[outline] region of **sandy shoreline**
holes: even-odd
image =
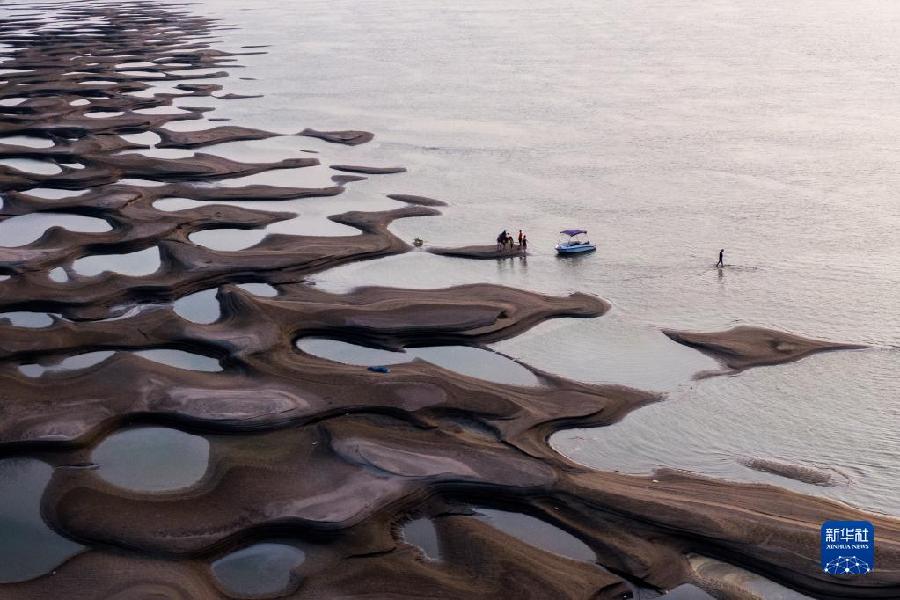
[[[179,114],[139,114],[135,110],[171,105],[176,95],[133,96],[153,83],[197,78],[165,73],[168,57],[197,69],[232,68],[234,57],[192,41],[215,30],[216,23],[184,11],[137,5],[122,8],[82,5],[66,9],[76,17],[105,17],[104,48],[85,36],[43,30],[33,38],[16,33],[40,24],[25,15],[0,25],[0,40],[21,50],[2,67],[24,69],[0,84],[0,99],[25,97],[16,107],[0,107],[0,136],[35,135],[55,142],[49,149],[0,143],[0,158],[29,158],[60,165],[60,174],[42,175],[0,165],[1,219],[45,211],[100,217],[114,225],[108,233],[80,233],[53,228],[31,245],[0,250],[0,309],[46,311],[62,315],[46,328],[28,329],[0,324],[0,450],[4,457],[33,456],[55,466],[90,463],[90,450],[109,432],[137,423],[171,426],[196,434],[230,434],[234,445],[221,448],[203,479],[190,488],[155,496],[115,487],[88,469],[55,469],[40,506],[53,529],[89,547],[48,574],[22,583],[0,584],[0,598],[222,597],[225,592],[209,570],[210,562],[238,548],[269,538],[300,538],[311,550],[283,597],[488,598],[617,598],[637,587],[666,590],[695,579],[689,553],[726,561],[818,598],[890,598],[900,596],[900,521],[769,486],[738,484],[665,471],[654,479],[591,471],[553,452],[546,439],[561,428],[609,425],[660,396],[619,386],[589,385],[541,373],[543,388],[490,383],[419,361],[396,365],[384,374],[303,354],[293,344],[300,337],[318,336],[389,349],[424,345],[477,346],[516,335],[552,317],[601,317],[611,306],[586,293],[557,298],[483,283],[434,291],[366,287],[338,296],[302,284],[303,276],[347,263],[411,250],[387,228],[394,219],[437,215],[442,201],[395,193],[398,208],[380,212],[347,212],[330,218],[360,231],[349,238],[273,235],[240,252],[215,251],[190,243],[189,234],[213,228],[257,229],[292,215],[220,205],[166,212],[152,208],[157,199],[172,197],[206,200],[282,200],[340,194],[344,188],[196,187],[189,183],[320,164],[317,159],[301,157],[263,164],[242,163],[203,153],[181,160],[114,154],[138,147],[119,136],[155,130],[168,148],[190,148],[275,135],[234,125],[193,132],[165,131],[168,121],[203,118],[206,108]],[[752,327],[718,334],[665,333],[674,339],[713,354],[733,370],[797,359],[816,351],[845,347]],[[879,569],[864,579],[838,579],[822,574],[818,566],[818,528],[825,519],[871,519],[878,530]],[[577,537],[596,553],[596,563],[563,558],[470,518],[480,505],[538,517]],[[47,273],[89,255],[127,253],[154,247],[160,249],[160,270],[142,277],[111,273],[54,282]],[[192,324],[164,305],[122,317],[121,305],[164,303],[217,286],[221,317],[210,325]],[[429,561],[397,535],[399,525],[419,516],[434,520],[441,539],[442,561]],[[119,353],[88,369],[26,378],[18,365],[101,350]],[[216,359],[224,372],[190,371],[147,361],[130,351],[170,347]],[[369,132],[304,130],[301,134],[351,146],[371,140]],[[125,75],[115,65],[129,61],[154,61],[159,78]],[[71,199],[49,200],[27,193],[35,187],[90,191]],[[179,84],[185,96],[201,98],[223,90],[219,84]],[[280,295],[257,297],[232,285],[246,282],[271,283]],[[335,170],[380,176],[406,169],[332,164]],[[159,187],[116,184],[123,177],[163,182]],[[117,116],[85,117],[97,110],[123,113]]]

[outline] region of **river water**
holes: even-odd
[[[551,443],[571,459],[600,468],[644,474],[662,465],[735,480],[768,482],[894,515],[900,514],[896,482],[900,476],[900,211],[900,118],[897,114],[900,7],[888,1],[692,2],[681,0],[551,0],[539,4],[492,0],[312,0],[304,2],[201,0],[196,8],[239,28],[221,32],[223,50],[267,44],[266,54],[240,57],[246,69],[233,69],[225,91],[266,96],[246,101],[203,99],[216,117],[289,134],[304,127],[375,131],[375,142],[350,149],[297,137],[293,149],[317,149],[324,164],[406,165],[408,174],[369,177],[336,198],[309,200],[309,220],[298,233],[328,230],[328,202],[338,211],[392,208],[384,193],[420,194],[446,200],[445,216],[401,220],[391,228],[408,241],[417,236],[434,246],[492,242],[502,228],[527,231],[531,256],[499,262],[466,261],[419,252],[341,267],[313,278],[322,289],[341,291],[365,284],[429,288],[484,280],[558,295],[581,290],[610,300],[613,310],[601,319],[551,321],[494,348],[537,367],[584,381],[619,383],[668,393],[665,401],[639,410],[611,428],[562,432]],[[720,330],[739,324],[773,327],[816,338],[870,345],[868,350],[825,354],[796,363],[697,381],[693,374],[717,367],[710,358],[668,341],[659,329]],[[759,457],[834,470],[839,485],[824,488],[752,471],[739,461]],[[572,260],[558,259],[552,250],[559,230],[573,226],[587,229],[599,252]],[[285,185],[324,184],[325,166],[265,175]],[[261,161],[287,151],[283,137],[255,143]],[[211,126],[204,121],[171,124],[172,129]],[[712,268],[721,247],[728,267]]]

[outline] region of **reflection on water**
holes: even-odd
[[[217,299],[217,289],[213,288],[184,296],[174,302],[174,310],[178,315],[187,320],[200,324],[209,324],[218,320],[221,315],[220,305]]]
[[[49,148],[54,146],[54,142],[49,139],[41,137],[28,135],[16,135],[12,136],[8,136],[0,137],[0,144],[7,144],[35,148]]]
[[[198,371],[214,372],[223,370],[221,366],[216,359],[206,356],[175,349],[162,348],[164,349],[153,349],[136,351],[135,354],[151,361],[182,369]]]
[[[436,560],[441,560],[441,554],[437,531],[433,522],[427,518],[419,518],[404,524],[401,529],[401,533],[404,540],[408,543],[419,547],[429,559]]]
[[[485,508],[478,508],[476,517],[507,534],[517,538],[526,543],[542,549],[577,561],[592,562],[596,561],[596,554],[590,547],[573,535],[555,526],[525,514]]]
[[[277,289],[271,285],[266,283],[245,283],[241,284],[238,284],[237,287],[254,295],[264,297],[274,297],[278,295]]]
[[[209,461],[209,443],[204,437],[192,435],[173,429],[158,427],[141,427],[117,432],[104,439],[92,452],[91,459],[99,467],[96,472],[98,476],[117,486],[137,491],[158,492],[175,490],[191,486],[200,480],[206,472]]]
[[[446,369],[458,372],[465,375],[499,383],[514,385],[537,386],[541,383],[533,373],[521,365],[499,354],[479,348],[452,346],[417,348],[408,348],[403,352],[394,352],[360,346],[341,341],[316,338],[303,338],[297,342],[297,347],[304,352],[338,362],[368,366],[399,364],[418,358]]]
[[[29,244],[37,240],[51,227],[61,227],[70,231],[79,232],[103,232],[112,230],[111,224],[102,219],[77,215],[58,213],[45,213],[41,212],[15,216],[0,222],[0,246],[7,247],[15,247]]]
[[[62,169],[56,164],[52,162],[28,158],[0,158],[0,166],[6,166],[27,173],[42,175],[55,175],[61,173]]]
[[[152,247],[141,251],[123,254],[101,254],[87,256],[74,261],[73,268],[79,275],[92,276],[108,271],[133,276],[143,276],[155,273],[161,266],[160,254],[158,248]]]
[[[264,229],[215,229],[198,231],[189,235],[190,242],[218,251],[238,251],[255,246],[267,236],[268,232]]]
[[[299,579],[291,572],[305,561],[305,552],[296,546],[281,543],[260,543],[245,548],[230,554],[212,563],[212,570],[217,581],[227,593],[239,596],[257,596],[277,594],[287,590]]]
[[[24,311],[14,311],[12,312],[0,313],[0,322],[5,319],[12,326],[26,328],[41,328],[48,327],[53,324],[53,316],[59,317],[59,315],[52,315],[48,313]]]
[[[0,583],[28,580],[51,571],[69,557],[79,552],[83,547],[59,535],[50,529],[42,519],[40,509],[41,497],[53,471],[52,467],[40,461],[27,458],[0,459],[0,560]]]
[[[28,377],[36,378],[41,377],[44,373],[85,369],[100,363],[114,354],[114,351],[97,351],[67,357],[60,361],[54,364],[41,365],[36,363],[28,364],[23,364],[19,366],[19,371]]]
[[[662,465],[735,480],[765,482],[813,495],[823,495],[891,515],[900,514],[900,497],[896,493],[896,483],[900,478],[900,432],[894,424],[900,422],[900,408],[895,401],[900,395],[900,381],[896,376],[900,355],[897,350],[868,350],[819,354],[788,365],[751,369],[735,376],[709,378],[680,389],[667,400],[641,408],[617,424],[605,428],[565,430],[550,438],[554,448],[577,461],[599,469],[646,473]],[[836,472],[835,487],[818,486],[751,469],[742,464],[746,457],[761,458]]]

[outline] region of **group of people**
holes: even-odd
[[[498,251],[511,251],[515,249],[516,240],[504,229],[498,236],[496,241]],[[527,248],[527,237],[520,228],[518,235],[518,247],[520,252],[526,252]]]

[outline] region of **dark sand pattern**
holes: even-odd
[[[696,348],[718,360],[732,370],[741,370],[758,366],[779,364],[794,361],[815,353],[832,350],[864,348],[859,345],[837,343],[811,339],[784,332],[757,327],[739,326],[723,332],[703,333],[662,330],[669,338],[684,345]]]
[[[227,188],[193,184],[318,163],[306,157],[264,164],[234,162],[207,153],[171,160],[116,152],[139,147],[120,136],[155,131],[165,147],[190,148],[273,135],[237,126],[177,133],[165,130],[167,121],[203,119],[208,109],[191,108],[177,114],[140,114],[136,110],[168,106],[181,97],[205,97],[222,91],[222,84],[177,83],[178,94],[133,95],[161,82],[223,77],[238,64],[203,40],[222,26],[178,7],[163,9],[148,3],[89,3],[47,9],[76,23],[95,17],[98,37],[67,29],[37,31],[39,4],[25,5],[0,26],[0,41],[15,48],[0,98],[27,98],[20,105],[0,108],[0,134],[36,136],[55,142],[50,148],[0,145],[1,156],[62,164],[60,173],[46,176],[0,166],[1,219],[44,211],[104,218],[112,230],[82,234],[55,227],[27,246],[0,249],[0,312],[28,311],[54,314],[40,329],[0,324],[0,454],[33,458],[56,467],[41,500],[41,513],[54,530],[87,548],[44,577],[0,585],[0,598],[228,598],[210,565],[255,544],[284,542],[302,546],[304,560],[277,577],[289,598],[624,598],[637,587],[671,589],[697,576],[687,558],[693,552],[737,565],[819,598],[896,598],[900,593],[900,524],[837,504],[768,486],[735,484],[668,472],[648,478],[590,471],[552,452],[545,440],[561,428],[608,425],[659,396],[616,386],[586,385],[540,372],[543,388],[495,384],[412,360],[381,374],[303,354],[293,344],[299,337],[318,336],[387,349],[435,345],[475,346],[513,336],[552,317],[597,317],[610,309],[605,301],[579,293],[562,299],[485,284],[437,290],[360,289],[344,295],[323,293],[303,282],[304,276],[345,263],[409,251],[387,228],[394,219],[439,214],[434,199],[396,194],[397,209],[377,213],[349,212],[330,218],[359,230],[359,235],[339,238],[271,234],[247,251],[219,252],[190,243],[189,234],[206,229],[259,229],[295,215],[219,205],[165,212],[152,208],[155,200],[172,197],[202,200],[282,200],[339,194],[344,189],[259,186]],[[196,483],[160,493],[112,485],[90,464],[92,452],[109,434],[136,424],[175,428],[209,440],[209,467]],[[819,525],[826,519],[870,518],[879,532],[879,568],[865,579],[841,580],[822,575],[817,563]],[[570,559],[502,532],[473,515],[478,507],[525,513],[570,533],[596,553],[596,561]],[[83,277],[71,265],[85,256],[131,253],[158,249],[160,269],[143,276],[107,272]],[[201,325],[179,317],[170,304],[181,297],[216,288],[221,318]],[[405,522],[430,519],[440,540],[441,560],[428,560],[398,533]],[[134,353],[152,349],[179,350],[219,361],[221,373],[162,364]],[[114,351],[108,358],[28,377],[20,365],[51,365],[72,356]],[[774,350],[795,359],[815,348],[794,339],[779,339]],[[48,201],[30,190],[36,187],[85,191],[82,195]],[[278,296],[256,296],[237,286],[249,282],[275,286]],[[128,74],[116,64],[146,61],[155,77]],[[215,73],[196,75],[167,73],[167,63],[185,64]],[[337,166],[340,170],[378,174],[404,169]],[[359,132],[320,132],[351,144]],[[163,185],[139,186],[121,179],[146,179]],[[62,268],[69,281],[48,277]]]
[[[315,137],[331,143],[339,143],[352,146],[369,142],[374,138],[373,134],[369,132],[356,130],[334,131],[322,131],[306,128],[297,135]]]
[[[453,248],[445,248],[441,247],[429,248],[428,251],[435,254],[446,256],[479,260],[510,258],[518,256],[525,256],[527,253],[518,247],[509,248],[507,247],[499,247],[495,244],[488,245],[475,245]]]

